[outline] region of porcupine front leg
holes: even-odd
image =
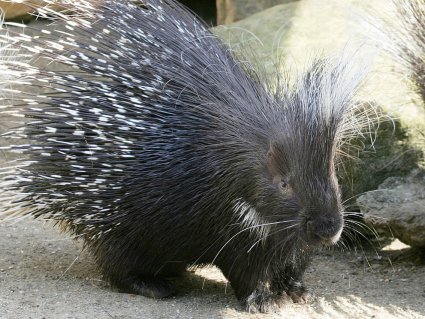
[[[308,303],[314,301],[314,296],[305,286],[302,279],[303,272],[299,273],[283,271],[277,273],[272,279],[258,277],[256,281],[246,279],[247,274],[245,273],[239,277],[235,274],[227,276],[237,297],[248,312],[274,313],[277,312],[286,304],[291,303]]]
[[[248,312],[255,313],[278,313],[282,306],[289,301],[286,296],[278,295],[272,290],[270,281],[266,278],[260,278],[257,273],[244,267],[241,267],[241,272],[232,271],[229,275],[224,270],[223,272],[230,282],[236,296],[242,305]]]
[[[234,291],[236,296],[246,311],[253,313],[273,313],[278,312],[284,304],[288,302],[288,298],[284,296],[276,294],[271,288],[272,279],[269,275],[269,272],[265,269],[262,258],[254,258],[250,259],[248,255],[238,255],[238,258],[234,260],[224,259],[215,264],[222,270],[224,275],[229,281]]]

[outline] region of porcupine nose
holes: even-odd
[[[339,239],[341,235],[343,227],[343,219],[341,214],[336,214],[329,216],[320,216],[308,219],[306,224],[307,226],[307,233],[310,241],[327,245],[331,245],[336,243]]]

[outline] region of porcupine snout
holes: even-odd
[[[335,212],[337,213],[323,214],[319,216],[308,217],[306,221],[306,227],[307,237],[310,243],[314,243],[327,245],[331,245],[336,243],[339,239],[341,235],[343,227],[343,218],[341,212]]]

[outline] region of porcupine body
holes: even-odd
[[[342,206],[335,171],[336,148],[351,126],[353,106],[352,98],[361,77],[344,58],[338,61],[316,60],[306,72],[291,85],[282,79],[273,89],[247,64],[241,63],[200,21],[172,0],[128,1],[70,1],[74,14],[70,17],[39,8],[40,15],[54,15],[67,29],[47,29],[33,37],[17,34],[5,38],[21,49],[22,62],[28,56],[58,63],[59,69],[34,68],[23,62],[7,64],[10,69],[20,74],[17,80],[20,92],[9,98],[2,112],[25,117],[25,125],[7,133],[11,141],[25,139],[28,143],[10,145],[2,148],[20,154],[20,158],[1,173],[0,194],[4,214],[27,214],[56,221],[82,240],[107,278],[116,286],[127,291],[157,298],[166,297],[175,291],[167,279],[194,265],[215,264],[223,271],[243,305],[250,311],[274,311],[286,300],[303,301],[309,296],[301,279],[315,246],[337,242],[343,227]],[[32,94],[26,87],[43,87],[43,94]],[[43,38],[46,33],[58,41]]]

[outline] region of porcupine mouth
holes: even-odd
[[[307,220],[304,226],[303,229],[304,234],[302,236],[306,245],[310,247],[331,246],[336,244],[340,238],[343,230],[343,223],[341,219],[341,223],[337,221],[333,223],[326,228],[321,228],[317,229],[317,227],[311,226],[312,222]]]
[[[316,238],[314,240],[318,241],[319,246],[320,245],[327,246],[331,246],[336,244],[339,240],[341,236],[343,228],[341,227],[335,235],[328,237],[322,237],[315,234],[312,235]]]

